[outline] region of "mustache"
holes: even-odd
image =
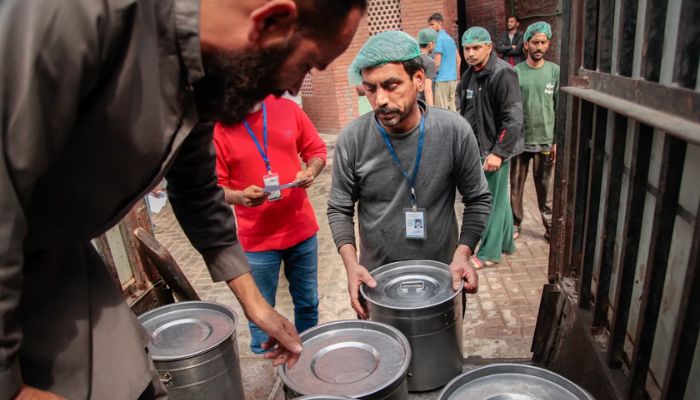
[[[384,106],[383,106],[374,110],[375,113],[384,115],[392,113],[397,113],[400,111],[399,110],[395,108],[391,108]]]

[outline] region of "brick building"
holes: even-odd
[[[514,13],[522,18],[521,29],[525,29],[528,24],[537,20],[544,20],[551,23],[556,36],[552,44],[549,57],[553,61],[558,62],[559,54],[558,47],[559,17],[562,0],[370,0],[366,15],[361,22],[356,35],[348,50],[324,71],[314,71],[306,78],[301,91],[303,108],[321,133],[337,133],[349,122],[359,115],[358,97],[353,88],[349,86],[347,78],[347,69],[360,48],[371,35],[386,30],[402,30],[415,37],[422,28],[427,27],[427,20],[430,15],[437,12],[444,16],[446,30],[456,40],[468,27],[476,25],[484,27],[490,31],[494,41],[500,36],[505,28],[506,17]]]

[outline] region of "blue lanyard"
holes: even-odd
[[[425,127],[424,118],[421,114],[418,144],[415,164],[411,176],[409,176],[407,172],[403,167],[392,145],[389,137],[384,127],[377,121],[377,127],[384,140],[387,149],[409,185],[411,192],[411,200],[413,208],[415,209],[417,205],[417,201],[415,191],[415,185],[421,159],[425,135]]]
[[[268,139],[267,118],[266,107],[264,102],[262,103],[263,123],[263,134],[264,150],[261,146],[255,134],[245,119],[243,119],[243,123],[245,127],[255,144],[259,152],[262,157],[269,175],[271,172],[271,167],[270,162],[267,155],[268,145]]]

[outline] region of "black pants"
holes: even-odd
[[[524,189],[529,167],[530,160],[533,160],[533,175],[537,197],[538,205],[545,230],[546,237],[551,233],[552,209],[552,205],[553,201],[552,196],[554,161],[551,153],[538,152],[540,153],[525,152],[513,158],[510,172],[511,186],[511,205],[513,213],[514,226],[520,227],[524,216],[523,205],[523,199]]]

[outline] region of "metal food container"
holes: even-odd
[[[352,400],[351,398],[343,396],[325,395],[316,395],[312,396],[306,396],[297,398],[294,400]]]
[[[413,354],[408,375],[408,391],[426,391],[441,387],[462,372],[463,359],[462,350],[462,310],[461,291],[453,291],[449,266],[443,263],[427,260],[412,260],[389,263],[370,272],[378,284],[374,289],[362,284],[361,291],[367,302],[370,320],[386,323],[398,329],[407,337]]]
[[[484,400],[488,399],[509,400],[595,400],[592,396],[577,385],[565,378],[548,370],[532,366],[516,364],[493,364],[463,374],[452,380],[443,390],[438,397],[438,400]]]
[[[345,396],[356,399],[373,400],[406,400],[408,395],[406,383],[406,376],[411,356],[411,350],[407,340],[398,330],[387,325],[376,322],[357,320],[331,322],[314,327],[305,331],[300,335],[304,348],[296,365],[292,368],[288,368],[284,365],[278,367],[278,373],[284,383],[286,398],[291,399],[301,396],[318,396],[313,398],[327,398],[325,394]]]
[[[237,316],[229,307],[217,303],[201,301],[189,301],[162,306],[138,317],[151,338],[148,348],[160,378],[172,400],[184,400],[205,399],[209,400],[244,399],[236,332]]]

